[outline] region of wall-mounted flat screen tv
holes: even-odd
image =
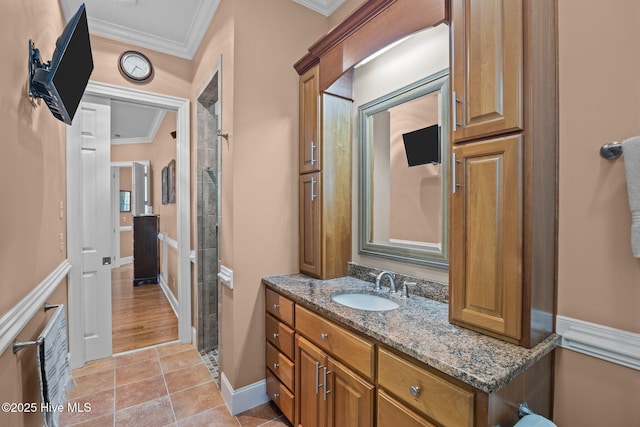
[[[65,123],[70,125],[83,95],[94,67],[92,56],[85,5],[83,3],[79,9],[66,26],[57,41],[51,62],[41,63],[40,54],[31,40],[29,44],[30,54],[30,92],[32,97],[43,99],[54,116]]]
[[[403,138],[407,160],[409,167],[432,163],[437,164],[441,163],[440,142],[440,126],[437,124],[403,134]]]

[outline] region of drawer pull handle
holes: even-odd
[[[320,335],[321,339],[326,340],[328,338],[328,334],[326,333],[321,333]]]
[[[275,371],[276,370],[279,368],[279,364],[277,363],[273,363],[273,367]]]
[[[279,310],[279,304],[275,303],[273,305],[273,309],[275,310]]]
[[[415,397],[417,397],[420,392],[421,392],[421,388],[418,386],[411,386],[409,389],[411,394]]]
[[[328,400],[327,399],[327,395],[332,391],[327,389],[327,375],[332,373],[332,371],[328,371],[326,366],[324,367],[323,368],[323,383],[322,385],[324,390],[323,397],[324,401]]]
[[[274,399],[278,399],[280,396],[280,394],[278,393],[274,393],[273,396]]]
[[[278,338],[280,334],[278,333],[273,333],[274,340],[275,339],[277,339]]]

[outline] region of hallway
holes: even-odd
[[[138,427],[181,426],[291,427],[289,423],[275,406],[270,402],[235,416],[231,415],[224,403],[220,391],[198,352],[189,344],[170,344],[91,362],[72,373],[77,383],[68,396],[68,402],[83,405],[89,402],[91,410],[86,412],[62,413],[60,426],[89,426],[93,427],[110,426],[134,426]]]
[[[178,323],[177,318],[160,286],[156,284],[133,286],[133,264],[128,264],[112,270],[112,338],[114,354],[164,343],[178,340]]]

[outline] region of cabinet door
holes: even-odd
[[[495,135],[523,128],[522,98],[523,86],[523,37],[522,0],[453,0],[451,9],[452,25],[452,96],[452,142],[459,142],[483,136]]]
[[[329,357],[326,380],[323,375],[323,382],[327,382],[326,396],[322,397],[328,401],[328,427],[366,427],[373,426],[374,386],[362,379],[352,371]]]
[[[315,67],[300,77],[299,90],[299,114],[300,172],[301,174],[320,170],[320,155],[321,151],[320,147],[319,128],[319,67]]]
[[[301,272],[317,277],[321,275],[321,173],[318,172],[299,176],[300,183],[299,186],[300,190],[299,197],[300,208],[299,212],[300,216],[300,268]]]
[[[296,337],[296,379],[297,421],[296,425],[299,427],[325,427],[327,422],[326,414],[327,402],[324,397],[324,385],[323,381],[325,370],[327,366],[328,357],[318,348],[300,336]]]
[[[522,288],[522,172],[521,168],[522,136],[512,136],[457,146],[453,147],[452,188],[456,190],[451,199],[450,287],[451,291],[450,318],[452,322],[482,329],[513,341],[521,338]]]
[[[382,391],[378,391],[377,427],[435,427],[435,425],[431,423],[392,398]]]

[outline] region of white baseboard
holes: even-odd
[[[159,284],[161,289],[165,295],[177,317],[178,317],[178,301],[169,288],[163,276],[161,274],[159,277]]]
[[[640,371],[640,334],[625,331],[601,325],[557,315],[556,322],[556,332],[562,336],[561,347],[585,354],[614,363],[635,369]]]
[[[36,286],[18,303],[4,315],[0,319],[0,355],[12,344],[14,340],[22,330],[31,320],[38,311],[44,309],[44,305],[51,294],[56,290],[58,286],[67,275],[71,268],[70,262],[66,259]]]
[[[266,392],[266,380],[262,380],[238,389],[234,391],[223,371],[220,375],[221,393],[225,403],[232,415],[236,415],[249,409],[253,408],[269,401],[269,398]]]

